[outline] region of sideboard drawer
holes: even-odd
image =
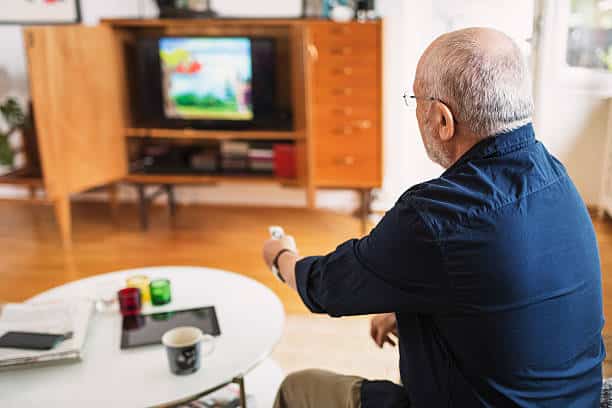
[[[365,103],[357,104],[353,103],[344,105],[340,105],[335,103],[330,104],[326,104],[316,104],[313,108],[313,114],[318,121],[328,122],[329,121],[333,122],[358,121],[369,120],[374,121],[379,120],[380,114],[380,106],[375,103]]]
[[[357,121],[333,122],[327,122],[321,121],[313,127],[313,132],[312,137],[315,146],[321,146],[325,147],[330,145],[339,144],[376,144],[380,130],[379,123],[368,120],[355,120]]]
[[[342,187],[347,186],[368,186],[380,184],[381,178],[381,167],[380,154],[376,141],[373,139],[366,143],[354,143],[316,144],[315,149],[315,171],[314,177],[315,181],[318,185]]]
[[[344,86],[340,85],[329,87],[316,87],[313,91],[313,102],[315,106],[320,104],[331,105],[340,107],[349,106],[376,106],[380,103],[379,98],[379,93],[376,88],[359,86],[355,84],[357,86]]]
[[[316,84],[323,87],[354,86],[358,84],[363,87],[370,87],[375,88],[379,77],[379,73],[376,64],[357,58],[340,57],[331,63],[319,63],[315,66],[313,77]]]
[[[354,23],[350,24],[339,25],[335,24],[331,26],[327,24],[315,25],[311,27],[311,40],[321,51],[334,53],[337,52],[350,52],[358,54],[366,52],[376,55],[380,39],[378,26],[374,24],[360,24]],[[350,50],[340,51],[344,48],[350,48]]]

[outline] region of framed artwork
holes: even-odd
[[[324,11],[325,0],[303,0],[303,17],[323,17]]]
[[[64,24],[77,23],[81,21],[81,17],[80,4],[79,0],[11,0],[9,5],[5,4],[0,10],[0,24],[21,24],[25,25],[42,24]]]
[[[331,9],[337,5],[355,7],[354,0],[303,0],[302,4],[303,12],[302,11],[303,17],[329,18]]]

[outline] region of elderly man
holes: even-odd
[[[423,141],[430,158],[447,169],[439,178],[415,186],[406,191],[367,237],[345,242],[329,255],[299,258],[286,241],[267,241],[263,254],[268,265],[276,264],[285,283],[297,290],[310,311],[333,316],[383,314],[372,319],[372,335],[378,345],[393,341],[392,332],[398,335],[402,386],[312,370],[289,375],[276,398],[276,408],[377,407],[598,407],[601,384],[601,364],[605,353],[600,332],[603,326],[600,266],[595,236],[587,210],[563,166],[534,138],[529,73],[516,44],[503,33],[488,29],[472,28],[443,35],[431,44],[418,63],[413,95],[405,98],[417,102],[416,113]]]

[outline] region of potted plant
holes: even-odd
[[[0,113],[5,124],[5,128],[0,130],[0,175],[12,171],[14,168],[15,154],[11,146],[10,140],[10,136],[15,132],[23,127],[25,122],[25,115],[23,110],[15,98],[8,98],[5,102],[0,105]]]

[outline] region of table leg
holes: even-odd
[[[245,388],[244,377],[237,377],[232,381],[240,386],[240,396],[241,408],[247,408],[247,403],[246,392]]]

